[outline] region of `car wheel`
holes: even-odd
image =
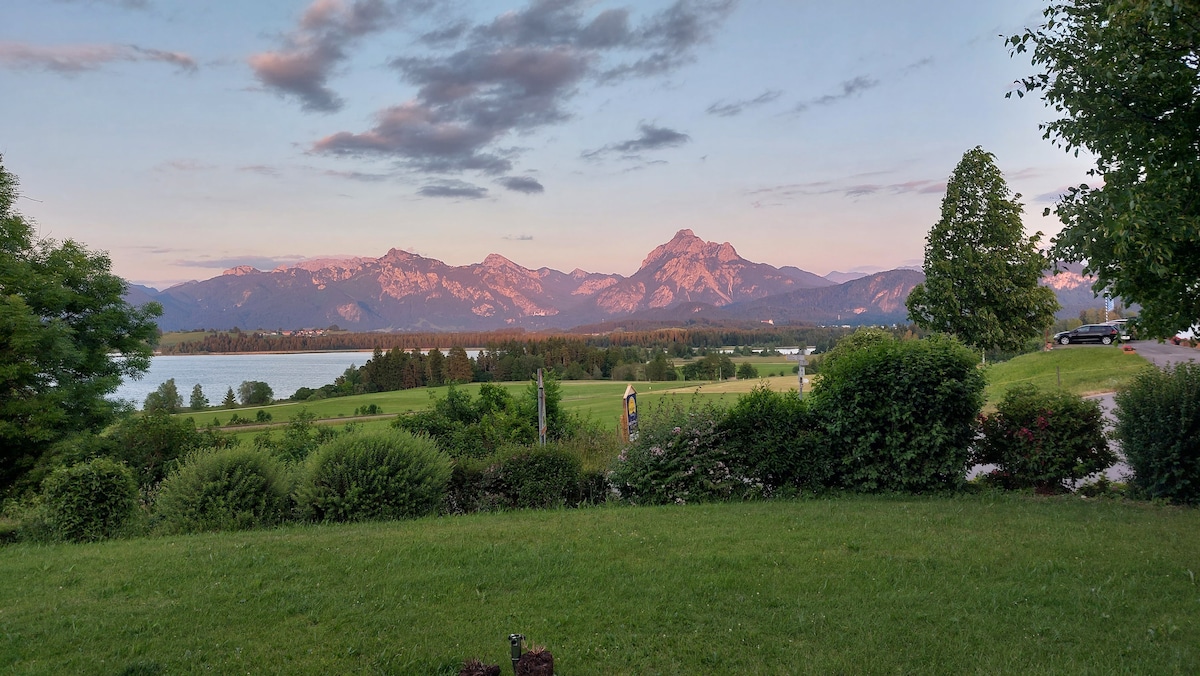
[[[1102,344],[1106,345],[1110,345],[1113,341],[1112,337],[1107,336],[1103,336],[1101,340]]]
[[[1065,336],[1061,338],[1060,337],[1059,341],[1061,345],[1067,345],[1071,342],[1070,341],[1069,337]]]

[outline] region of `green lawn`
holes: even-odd
[[[506,635],[517,631],[554,652],[559,674],[1192,673],[1200,661],[1200,511],[1143,504],[1063,498],[1043,499],[988,494],[950,498],[865,498],[650,508],[606,508],[479,515],[351,526],[299,526],[270,531],[115,541],[86,545],[8,545],[0,554],[0,668],[14,674],[337,673],[454,674],[463,658],[480,657],[508,668]]]
[[[1145,359],[1135,353],[1126,353],[1117,347],[1080,346],[1071,348],[1057,348],[1050,351],[1025,354],[1008,361],[987,366],[988,383],[986,393],[988,403],[994,405],[1013,384],[1032,383],[1043,389],[1062,388],[1081,395],[1115,391],[1129,382],[1136,373],[1150,365]]]

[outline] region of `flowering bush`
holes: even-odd
[[[1079,479],[1110,467],[1116,459],[1105,438],[1099,404],[1064,391],[1044,392],[1032,385],[1015,386],[1007,392],[994,414],[980,417],[983,436],[976,449],[975,460],[980,463],[997,465],[996,479],[1009,488],[1035,488],[1042,492],[1058,492],[1072,489]]]
[[[657,504],[711,501],[750,497],[763,492],[762,483],[740,473],[730,452],[722,443],[724,434],[719,428],[725,414],[724,410],[710,403],[700,404],[694,401],[686,408],[677,402],[664,398],[640,420],[638,439],[622,451],[613,466],[609,480],[623,499],[635,504]]]

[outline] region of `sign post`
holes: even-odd
[[[804,388],[805,367],[807,363],[806,358],[802,352],[795,355],[787,355],[787,361],[794,361],[798,363],[798,388],[800,398],[803,398]]]
[[[543,376],[543,369],[538,368],[537,373],[538,409],[538,424],[540,445],[545,446],[547,437],[546,403]]]
[[[636,399],[636,392],[631,385],[628,385],[623,397],[623,417],[625,436],[626,442],[633,442],[637,440],[638,436],[637,425],[638,421]]]

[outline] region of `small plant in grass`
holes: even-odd
[[[725,435],[719,427],[725,413],[723,409],[709,402],[701,404],[693,401],[686,407],[672,400],[662,399],[653,408],[643,411],[645,418],[639,422],[639,438],[620,453],[608,478],[623,500],[636,504],[658,504],[714,501],[750,497],[764,493],[762,484],[736,471],[737,462],[724,443]]]
[[[131,471],[122,463],[106,458],[96,458],[90,461],[55,470],[43,483],[43,494],[46,524],[51,535],[56,539],[68,541],[92,541],[114,537],[123,533],[134,520],[138,512],[138,487]]]
[[[1042,391],[1030,383],[1009,388],[994,414],[980,417],[982,436],[976,448],[975,462],[998,465],[998,483],[1007,488],[1034,488],[1043,493],[1070,491],[1080,479],[1111,467],[1117,458],[1106,441],[1099,403],[1065,391]]]
[[[1200,504],[1200,364],[1183,363],[1162,370],[1148,369],[1138,374],[1128,388],[1116,395],[1116,424],[1114,433],[1133,472],[1131,487],[1138,495],[1154,499],[1162,499],[1181,504]]]
[[[348,521],[411,518],[433,513],[441,503],[451,474],[451,461],[429,437],[415,436],[400,429],[340,436],[320,446],[306,461],[296,496],[297,507],[306,518],[318,521]]]
[[[283,464],[267,453],[253,449],[231,448],[222,450],[201,452],[192,456],[160,485],[154,512],[166,532],[187,532],[249,529],[276,525],[285,520],[291,509],[291,481]]]
[[[490,664],[486,664],[477,658],[465,661],[459,672],[459,676],[500,676],[501,670],[500,665]]]

